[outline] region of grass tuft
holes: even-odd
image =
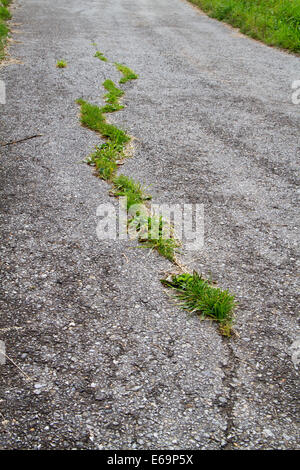
[[[145,194],[143,188],[141,184],[126,176],[122,174],[113,179],[113,183],[114,187],[113,194],[117,197],[127,197],[127,209],[129,209],[132,205],[137,204],[143,204],[144,201],[151,199],[151,196]]]
[[[123,76],[118,83],[123,84],[130,80],[138,79],[138,75],[136,74],[129,68],[128,67],[118,63],[115,63],[116,68],[123,74]]]
[[[130,141],[130,137],[123,131],[115,126],[111,124],[106,123],[105,116],[102,109],[95,105],[89,103],[81,99],[77,100],[77,102],[81,107],[81,115],[80,119],[82,125],[90,129],[100,133],[102,136],[108,139],[113,143],[117,145],[124,145]]]
[[[97,50],[94,56],[94,57],[99,59],[105,62],[109,61],[108,60],[103,54],[102,52],[98,51]]]
[[[11,13],[10,12],[7,7],[0,4],[0,20],[2,20],[6,21],[11,19],[12,17]]]
[[[176,254],[181,243],[177,240],[172,232],[172,228],[162,217],[152,216],[147,219],[148,227],[148,232],[147,237],[144,238],[143,236],[139,237],[139,241],[145,244],[146,247],[157,250],[161,255],[167,259],[172,262],[176,261]],[[167,238],[164,234],[165,227],[168,227],[168,233],[169,231]]]
[[[173,275],[171,281],[162,279],[162,284],[167,287],[172,288],[176,290],[176,294],[180,301],[180,306],[192,313],[198,314],[203,318],[209,318],[219,323],[220,330],[223,336],[231,336],[233,318],[233,314],[236,304],[234,295],[230,294],[228,290],[223,290],[219,288],[213,287],[211,282],[202,278],[195,270],[193,274],[187,274]]]
[[[154,216],[149,216],[149,212],[145,206],[137,206],[137,210],[129,223],[129,233],[147,248],[154,249],[167,259],[172,262],[176,261],[176,253],[180,244],[180,243],[174,236],[172,228],[169,224],[160,217]],[[168,235],[166,235],[164,231],[165,227],[168,227]],[[129,216],[132,215],[129,211]]]
[[[57,61],[56,67],[59,68],[66,68],[67,66],[67,62],[64,60],[61,60]]]
[[[12,0],[0,0],[0,1],[4,7],[8,7],[12,2]]]

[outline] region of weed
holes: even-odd
[[[11,13],[10,12],[6,6],[1,6],[0,4],[0,19],[6,21],[11,19],[12,17]]]
[[[58,60],[60,61],[57,61],[56,67],[59,68],[66,68],[67,66],[67,62],[63,60]]]
[[[141,184],[136,182],[132,179],[122,174],[113,179],[113,183],[114,187],[113,194],[117,197],[127,197],[127,209],[136,204],[141,204],[145,201],[151,199],[151,196],[145,194],[143,188]]]
[[[142,234],[139,238],[139,241],[144,244],[147,248],[155,249],[164,257],[170,261],[174,262],[176,259],[176,254],[180,245],[180,243],[174,236],[172,232],[172,227],[161,217],[151,216],[147,218],[147,236],[143,235],[144,230],[141,230]],[[168,229],[168,235],[169,236],[165,237],[164,232],[165,227],[169,228]]]
[[[106,123],[105,117],[103,111],[97,106],[89,103],[81,99],[77,100],[77,102],[81,107],[81,116],[80,120],[82,125],[90,129],[100,133],[104,137],[110,139],[114,144],[123,145],[130,141],[130,137],[123,131],[117,128],[116,126]]]
[[[106,80],[103,84],[104,87],[109,93],[104,96],[104,99],[105,97],[107,105],[102,108],[101,109],[103,113],[107,113],[114,112],[120,110],[124,108],[125,107],[119,104],[119,100],[124,94],[124,92],[115,86],[115,84],[110,80]]]
[[[123,84],[130,80],[137,79],[138,79],[138,75],[134,73],[131,69],[121,64],[117,63],[115,63],[116,68],[123,74],[123,76],[118,83]]]
[[[94,56],[94,57],[98,58],[103,61],[106,62],[109,60],[104,56],[102,52],[98,51],[97,50]]]
[[[236,305],[234,295],[230,294],[228,290],[223,290],[219,288],[213,287],[211,282],[202,278],[195,270],[193,274],[187,274],[173,275],[171,281],[162,279],[162,284],[167,287],[175,289],[180,302],[181,307],[193,313],[199,314],[203,318],[207,317],[219,323],[221,333],[225,336],[231,336],[233,317],[233,312]]]

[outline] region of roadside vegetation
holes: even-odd
[[[188,0],[192,3],[198,6],[210,16],[219,20],[224,21],[240,29],[241,32],[262,41],[271,46],[275,46],[286,49],[292,52],[300,53],[300,0]]]
[[[5,47],[7,40],[8,35],[10,30],[8,26],[7,25],[7,21],[11,19],[12,16],[8,8],[11,2],[11,0],[0,0],[0,61],[4,58],[5,52]]]
[[[124,95],[124,91],[116,87],[112,80],[107,79],[103,84],[103,86],[108,92],[104,97],[106,102],[106,106],[102,107],[102,112],[105,113],[114,112],[120,110],[124,108],[124,106],[120,105],[119,101],[122,96]]]
[[[151,199],[151,196],[146,194],[142,186],[139,182],[136,182],[132,179],[122,174],[114,178],[113,182],[114,188],[112,192],[114,196],[119,197],[127,197],[127,209],[130,209],[131,206],[138,204],[144,204],[144,202]]]

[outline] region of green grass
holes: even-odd
[[[4,57],[4,50],[9,32],[10,31],[6,23],[7,20],[11,19],[12,16],[10,12],[7,7],[11,4],[11,0],[3,0],[1,1],[0,2],[0,62]]]
[[[145,247],[157,250],[164,257],[171,261],[175,261],[176,253],[180,244],[173,236],[171,226],[169,230],[170,234],[170,238],[164,238],[163,228],[167,223],[160,217],[149,216],[147,208],[144,205],[145,201],[151,199],[151,196],[145,193],[141,184],[124,175],[120,175],[113,179],[113,183],[114,187],[113,194],[118,197],[127,197],[127,208],[128,212],[134,205],[140,205],[140,208],[136,207],[137,212],[129,223],[129,233],[132,228],[137,235],[137,237],[139,242],[144,244]]]
[[[64,60],[59,60],[58,62],[57,60],[56,67],[59,68],[66,68],[67,66],[67,62]]]
[[[113,178],[118,167],[118,161],[125,158],[122,145],[119,145],[109,141],[95,148],[97,149],[86,159],[86,163],[95,167],[97,175],[102,179],[108,181],[112,181]]]
[[[6,6],[1,5],[1,2],[0,4],[0,19],[6,21],[6,20],[10,20],[12,16],[9,10]]]
[[[106,123],[106,119],[102,109],[95,105],[89,103],[81,99],[77,100],[77,102],[81,108],[81,113],[80,120],[82,125],[94,131],[98,132],[105,138],[109,139],[113,143],[117,145],[124,145],[130,141],[130,137],[122,130],[113,125]]]
[[[108,60],[103,54],[102,52],[98,51],[97,50],[94,56],[95,57],[105,62],[109,61]]]
[[[116,68],[123,74],[123,76],[118,83],[123,84],[130,80],[138,79],[138,75],[136,74],[129,68],[128,67],[118,63],[115,63]]]
[[[7,7],[11,4],[12,0],[1,0],[0,3],[1,6],[1,2],[4,7]]]
[[[134,180],[122,174],[113,179],[113,183],[114,187],[113,194],[117,197],[127,197],[127,210],[133,205],[138,204],[143,204],[147,200],[151,199],[151,196],[145,194],[142,185]]]
[[[104,113],[108,113],[118,111],[124,108],[125,107],[119,104],[119,100],[124,94],[124,92],[115,86],[115,84],[110,80],[106,80],[103,84],[104,88],[109,92],[108,94],[104,95],[105,100],[107,104],[103,107],[102,106],[101,111]]]
[[[225,336],[230,336],[232,331],[233,315],[234,309],[236,305],[234,295],[230,294],[228,290],[224,290],[214,287],[210,281],[203,279],[196,271],[192,274],[173,275],[171,280],[161,280],[164,286],[175,289],[181,307],[192,313],[196,313],[203,318],[209,318],[219,323],[221,333]]]
[[[141,230],[141,234],[139,237],[139,241],[145,245],[145,247],[149,248],[154,249],[160,253],[165,258],[172,262],[176,261],[176,254],[180,245],[180,243],[174,236],[172,232],[172,227],[161,217],[152,216],[147,218],[147,220],[143,223],[148,225],[147,226],[146,236],[143,235],[144,230]],[[164,235],[164,227],[168,225],[168,230],[170,234],[167,238]]]
[[[195,4],[201,8],[210,16],[239,28],[241,32],[264,42],[269,45],[284,48],[293,52],[300,53],[300,0],[190,0],[190,2]]]

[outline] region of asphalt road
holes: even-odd
[[[10,48],[11,57],[23,61],[3,67],[0,72],[7,88],[7,105],[0,105],[0,142],[5,143],[38,134],[43,136],[1,148],[2,289],[0,339],[6,343],[6,363],[1,365],[0,423],[2,449],[275,449],[299,449],[297,430],[297,315],[297,173],[299,153],[299,106],[292,103],[292,81],[300,79],[300,58],[263,45],[206,16],[183,0],[59,0],[19,0],[13,16],[14,42]],[[219,285],[236,293],[239,304],[236,314],[236,337],[228,341],[219,335],[217,326],[188,315],[172,303],[158,280],[173,266],[155,253],[135,248],[134,242],[98,241],[96,234],[98,204],[117,201],[109,196],[107,184],[94,177],[90,167],[79,163],[100,140],[96,134],[79,126],[77,97],[99,104],[104,91],[101,85],[106,77],[117,81],[120,75],[111,64],[95,59],[93,41],[109,60],[125,63],[141,77],[125,85],[124,109],[110,118],[136,138],[134,155],[121,170],[149,187],[156,203],[204,203],[205,213],[205,241],[203,250],[184,253],[182,259],[188,266],[213,277]],[[69,63],[64,71],[54,67],[61,58]]]

